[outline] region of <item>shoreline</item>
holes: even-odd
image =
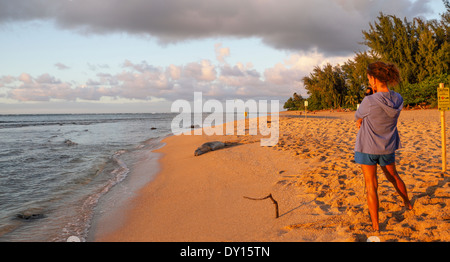
[[[152,181],[144,185],[132,200],[122,225],[112,232],[95,236],[93,241],[108,242],[187,242],[333,242],[365,241],[375,233],[371,231],[361,171],[352,161],[356,129],[352,120],[355,112],[319,112],[306,119],[297,112],[282,112],[280,116],[280,141],[275,147],[260,147],[258,136],[241,135],[215,136],[170,136],[160,141],[166,145],[154,151],[160,155],[158,162],[161,169]],[[439,131],[439,114],[437,110],[418,111],[403,111],[399,120],[399,130],[404,148],[399,151],[398,160],[399,172],[406,184],[414,202],[414,211],[405,212],[393,188],[379,171],[380,218],[381,230],[379,236],[382,241],[449,241],[448,211],[442,207],[449,206],[449,175],[439,173],[440,164]],[[194,151],[202,144],[211,141],[232,142],[233,146],[194,157]],[[245,198],[261,198],[271,194],[278,203],[280,217],[275,219],[274,205],[269,200],[256,201]],[[431,143],[420,142],[425,139]],[[422,162],[428,167],[421,167]]]
[[[260,136],[245,135],[203,136],[170,136],[163,139],[164,146],[154,152],[160,154],[159,163],[160,171],[153,180],[144,186],[130,203],[129,213],[124,217],[125,223],[115,231],[94,237],[97,242],[186,242],[257,241],[266,234],[275,234],[273,238],[282,233],[273,230],[274,208],[270,200],[260,201],[252,201],[244,197],[260,198],[272,194],[280,203],[280,218],[286,218],[295,210],[301,209],[304,204],[297,205],[295,192],[276,194],[282,188],[278,182],[276,174],[307,168],[307,165],[290,158],[290,168],[284,167],[285,161],[277,167],[272,165],[270,160],[277,154],[271,147],[260,147]],[[240,144],[212,152],[199,156],[194,156],[194,152],[201,144],[212,141],[221,141]],[[258,151],[259,161],[254,162],[254,153]],[[241,162],[240,165],[229,166],[228,162]]]

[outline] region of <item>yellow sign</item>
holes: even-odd
[[[441,111],[446,111],[450,110],[450,95],[449,88],[445,88],[441,87],[437,89],[438,103],[438,109]]]

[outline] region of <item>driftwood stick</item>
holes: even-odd
[[[263,198],[252,198],[244,196],[244,198],[246,198],[252,200],[263,200],[268,199],[268,198],[272,200],[273,204],[275,205],[276,211],[276,218],[280,217],[279,216],[279,212],[278,203],[272,196],[272,194],[269,194],[269,195]]]

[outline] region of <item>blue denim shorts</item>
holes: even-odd
[[[368,154],[359,152],[355,152],[355,162],[359,164],[370,165],[374,165],[378,164],[381,166],[385,166],[391,164],[395,162],[395,152],[391,154],[378,155],[372,154]]]

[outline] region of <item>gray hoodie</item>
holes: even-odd
[[[380,155],[393,153],[401,147],[400,140],[397,128],[397,121],[403,106],[403,99],[400,94],[393,91],[387,92],[378,92],[372,95],[365,97],[359,107],[355,114],[355,120],[363,119],[361,126],[356,138],[355,151],[363,153]]]

